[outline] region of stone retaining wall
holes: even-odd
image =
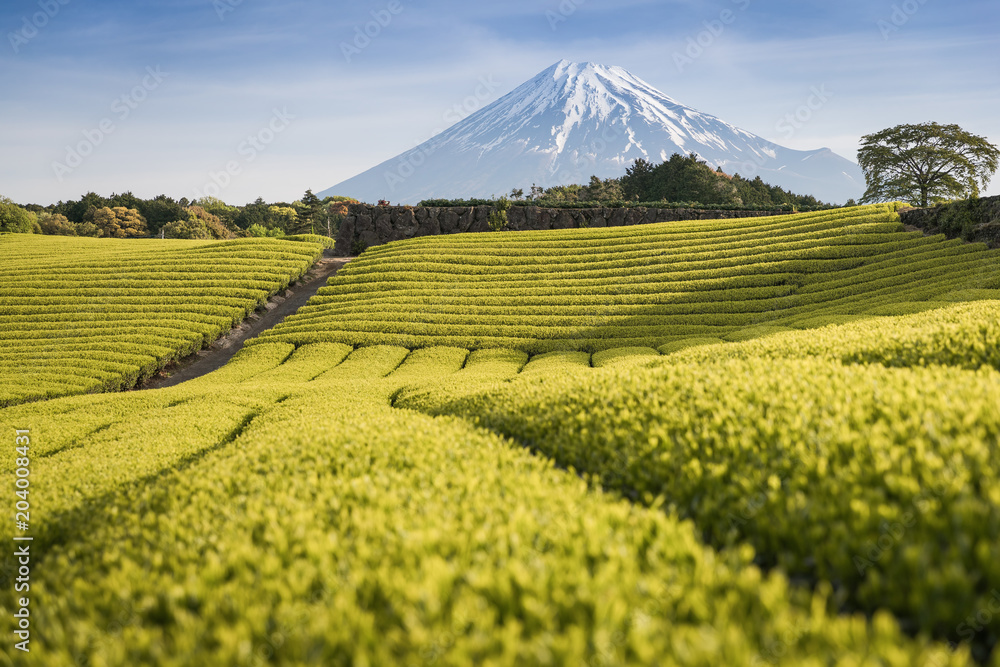
[[[488,231],[488,217],[492,206],[460,207],[429,207],[373,206],[365,204],[353,204],[348,207],[348,213],[341,225],[335,248],[335,254],[342,256],[356,255],[359,250],[393,241],[423,236]],[[780,211],[727,211],[692,209],[616,208],[564,209],[512,205],[508,212],[509,229],[513,231],[603,227],[708,219],[755,217],[786,214]]]
[[[1000,248],[1000,196],[972,199],[929,208],[904,209],[900,211],[901,221],[906,225],[919,229],[928,234],[944,234],[949,238],[958,238],[972,242],[983,242],[994,248]]]

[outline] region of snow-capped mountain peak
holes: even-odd
[[[865,182],[858,166],[826,149],[799,151],[785,148],[710,115],[681,104],[621,67],[561,60],[485,108],[479,110],[423,144],[319,194],[344,194],[368,201],[386,199],[400,203],[415,203],[421,199],[487,197],[536,184],[544,187],[587,182],[592,174],[604,178],[621,176],[634,160],[641,158],[658,164],[675,153],[694,153],[714,167],[750,178],[759,175],[769,183],[838,203],[860,195]]]

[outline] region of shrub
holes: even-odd
[[[246,229],[246,234],[248,237],[269,238],[281,238],[285,236],[284,232],[280,229],[276,228],[267,228],[262,225],[255,223]]]
[[[211,239],[212,235],[207,228],[204,222],[193,217],[183,220],[178,220],[167,224],[162,228],[163,238],[178,239],[197,239],[202,240]]]
[[[488,217],[488,223],[490,230],[495,232],[508,230],[509,222],[507,212],[510,207],[510,202],[505,195],[499,198],[494,200],[492,204],[493,207]]]
[[[960,238],[971,241],[976,225],[982,221],[982,209],[981,200],[977,198],[954,202],[940,207],[938,221],[941,232],[949,238]]]
[[[38,218],[38,222],[43,234],[50,235],[55,235],[76,236],[78,233],[77,229],[64,215],[58,214],[53,214],[46,212],[42,212]]]
[[[307,234],[301,234],[282,237],[287,241],[315,243],[319,244],[326,249],[332,249],[334,246],[334,239],[323,235]]]
[[[146,221],[137,209],[130,209],[123,207],[103,207],[95,212],[93,216],[93,223],[99,230],[102,237],[126,238],[144,236],[148,233]]]
[[[273,295],[304,275],[320,253],[319,245],[264,239],[243,239],[178,247],[175,242],[72,238],[19,235],[0,235],[0,297],[4,302],[0,324],[0,406],[92,391],[115,391],[129,387],[175,359],[191,354],[234,326]]]
[[[101,233],[100,229],[91,221],[84,221],[75,225],[76,233],[78,236],[87,237],[99,237]]]
[[[526,199],[509,202],[513,206],[549,208],[580,209],[605,208],[638,208],[679,209],[686,208],[699,210],[811,212],[838,208],[827,204],[794,206],[790,204],[704,204],[699,202],[671,201],[629,201],[619,200],[597,201],[577,201],[553,199]],[[494,206],[496,200],[474,199],[461,200],[430,199],[419,202],[418,207],[457,207]]]
[[[220,217],[209,212],[201,206],[193,205],[187,209],[189,217],[200,221],[205,227],[211,238],[222,240],[233,238],[233,234],[226,227]]]
[[[35,227],[37,223],[35,214],[28,211],[16,204],[8,198],[0,196],[0,232],[21,233],[33,233]]]

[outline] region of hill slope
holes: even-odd
[[[129,388],[175,360],[199,350],[236,325],[292,281],[302,276],[323,251],[319,245],[270,239],[243,239],[224,242],[97,239],[26,235],[2,235],[0,241],[4,262],[0,270],[0,405],[80,393]]]
[[[257,340],[301,344],[323,341],[354,345],[391,344],[412,347],[455,345],[468,348],[505,347],[536,353],[557,350],[597,351],[626,345],[658,347],[692,337],[738,340],[788,328],[808,328],[875,315],[903,314],[966,298],[963,289],[991,289],[971,295],[974,299],[1000,296],[998,254],[983,247],[904,231],[892,206],[881,205],[777,217],[658,224],[619,228],[424,237],[373,248],[349,265],[302,310]]]
[[[18,481],[18,509],[26,517],[0,525],[0,541],[30,536],[30,652],[26,665],[158,665],[468,664],[799,665],[973,666],[1000,667],[1000,615],[994,614],[1000,577],[994,546],[1000,538],[1000,311],[997,252],[902,232],[889,206],[774,219],[421,239],[378,248],[363,256],[295,326],[258,340],[214,374],[161,390],[69,397],[0,409],[0,426],[19,439],[0,451],[0,471]],[[0,607],[17,610],[25,594],[3,585]],[[11,637],[21,619],[3,613],[0,631]],[[507,350],[440,346],[452,338]],[[395,337],[425,348],[368,345]],[[565,348],[531,358],[525,349]],[[14,578],[10,557],[0,577]]]
[[[989,456],[990,441],[966,448],[968,481],[948,481],[932,513],[876,562],[870,586],[858,585],[849,556],[905,512],[920,489],[904,482],[940,473],[942,456],[956,453],[948,434],[969,429],[964,411],[944,410],[945,394],[934,392],[899,424],[882,406],[891,393],[933,383],[966,408],[978,435],[998,433],[996,376],[943,369],[851,369],[830,364],[727,360],[693,364],[655,357],[646,369],[623,361],[605,370],[589,368],[590,356],[544,355],[525,364],[526,354],[506,350],[422,349],[264,343],[245,350],[225,369],[181,386],[148,392],[74,397],[0,410],[0,421],[31,433],[31,474],[45,491],[32,495],[32,599],[46,640],[35,664],[192,665],[242,664],[266,652],[277,665],[421,662],[433,654],[441,664],[664,664],[704,667],[720,664],[802,665],[836,655],[845,664],[969,666],[968,650],[905,635],[884,608],[956,628],[969,608],[982,608],[1000,577],[988,548],[1000,500],[989,494],[999,460]],[[940,411],[936,437],[907,476],[877,474],[881,458],[909,465],[911,454],[894,439],[919,431],[924,411]],[[761,572],[760,564],[819,560],[817,590],[796,588],[781,572]],[[872,594],[874,619],[839,614],[845,579],[852,604]],[[819,485],[814,479],[845,455],[859,463]],[[810,459],[790,460],[782,449],[787,441],[819,448]],[[10,474],[23,463],[12,446],[0,452],[0,468]],[[577,469],[606,484],[607,494],[578,477]],[[0,589],[0,603],[15,609],[17,593]],[[937,536],[940,521],[948,524],[955,546]],[[878,514],[853,512],[862,497]],[[11,633],[17,618],[0,617],[0,629]],[[10,541],[16,527],[8,521],[0,536]],[[860,420],[856,430],[840,428],[844,419]]]

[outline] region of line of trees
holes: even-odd
[[[293,202],[266,202],[261,198],[244,206],[233,206],[213,197],[205,197],[191,202],[185,198],[177,200],[163,194],[150,199],[143,199],[127,192],[106,197],[90,192],[76,200],[64,201],[48,206],[30,204],[21,206],[7,198],[0,196],[0,232],[33,233],[116,238],[153,237],[197,239],[223,239],[247,236],[266,236],[275,237],[305,233],[336,236],[349,204],[357,201],[347,197],[328,197],[321,200],[308,189],[301,199]]]
[[[758,176],[751,180],[738,175],[731,176],[723,172],[721,168],[715,170],[693,153],[685,156],[675,152],[669,159],[659,164],[640,159],[633,162],[622,177],[601,179],[591,175],[588,185],[561,185],[545,189],[534,184],[526,196],[523,189],[514,188],[509,196],[516,201],[529,200],[543,202],[688,202],[712,206],[739,207],[776,207],[787,205],[797,208],[814,208],[829,206],[810,195],[799,195],[774,185],[767,184]]]
[[[857,160],[866,178],[866,190],[860,202],[904,201],[920,207],[962,199],[977,198],[988,186],[1000,163],[1000,149],[985,138],[966,131],[957,124],[926,123],[898,125],[863,137]],[[751,180],[712,169],[694,154],[686,156],[675,154],[659,165],[641,159],[636,160],[621,178],[602,180],[593,175],[588,185],[571,185],[543,189],[534,185],[526,198],[535,201],[571,202],[586,201],[692,202],[707,205],[760,207],[790,205],[794,208],[813,208],[826,206],[813,196],[796,194],[766,183],[758,176]],[[510,196],[516,200],[525,199],[524,190],[514,189]]]
[[[797,207],[814,207],[826,205],[811,195],[799,195],[779,187],[766,183],[758,176],[751,180],[746,179],[737,174],[730,176],[720,169],[714,170],[694,154],[683,156],[676,153],[658,166],[642,159],[635,161],[621,180],[622,189],[626,198],[642,201],[695,201],[703,204],[761,206],[779,206],[787,204]]]
[[[192,202],[162,195],[143,200],[128,192],[104,197],[91,192],[78,199],[45,207],[34,205],[21,206],[0,195],[0,232],[36,233],[116,237],[161,236],[168,238],[223,238],[311,233],[336,236],[349,203],[356,201],[346,197],[328,197],[322,201],[309,190],[296,202],[266,203],[262,198],[238,208],[210,196]],[[975,198],[987,187],[1000,162],[1000,148],[956,125],[925,123],[900,125],[863,137],[858,157],[868,185],[861,202],[904,200],[919,206],[961,198]],[[509,195],[513,200],[558,203],[684,202],[709,206],[819,208],[828,206],[811,195],[798,195],[764,182],[758,175],[752,180],[713,169],[694,154],[684,156],[676,153],[660,164],[637,159],[620,179],[592,177],[587,185],[566,185],[546,189],[533,185],[528,194],[516,187]],[[439,205],[442,200],[427,200]]]
[[[720,169],[714,170],[694,154],[684,156],[676,153],[658,165],[643,159],[635,160],[623,177],[603,179],[592,176],[588,185],[570,185],[547,188],[533,186],[527,195],[522,189],[513,189],[510,194],[511,199],[557,202],[614,202],[627,201],[650,202],[694,202],[704,205],[762,207],[790,205],[795,208],[820,207],[827,205],[810,195],[799,195],[766,183],[758,176],[751,180],[737,175],[730,176]]]

